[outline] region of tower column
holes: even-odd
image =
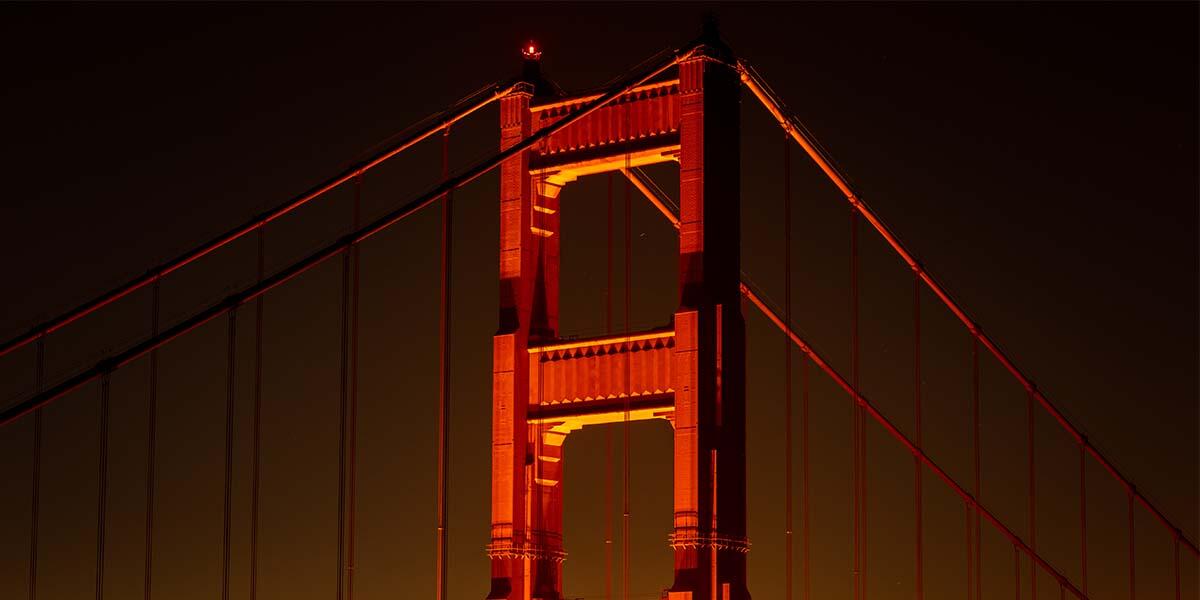
[[[537,401],[539,390],[530,390],[528,348],[531,340],[552,339],[558,335],[559,260],[559,187],[529,175],[531,150],[510,158],[500,167],[500,302],[499,329],[493,341],[492,463],[491,538],[488,548],[492,574],[489,600],[559,600],[561,596],[561,437],[527,421],[528,405]],[[500,100],[502,151],[531,135],[532,121],[529,107],[535,88],[525,83]]]
[[[740,306],[739,117],[740,85],[730,51],[715,40],[697,56],[680,64],[680,305],[675,317],[674,523],[672,536],[675,576],[669,595],[672,600],[749,599],[746,586],[745,471],[745,333]]]

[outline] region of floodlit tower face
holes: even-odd
[[[588,425],[663,418],[674,426],[674,521],[669,543],[674,550],[674,582],[667,595],[674,600],[749,599],[745,583],[745,343],[739,291],[739,80],[728,49],[714,43],[679,64],[677,73],[648,81],[503,164],[500,191],[500,329],[494,338],[493,357],[491,581],[490,600],[562,599],[562,445],[568,433]],[[578,177],[669,161],[680,164],[680,302],[671,328],[586,340],[561,341],[558,329],[560,190]],[[594,97],[541,97],[542,85],[531,79],[501,101],[501,148],[507,148],[578,109]],[[528,44],[525,49],[527,79],[534,71]]]

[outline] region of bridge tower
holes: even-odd
[[[665,597],[675,600],[746,600],[745,453],[745,336],[739,289],[739,118],[740,84],[731,52],[710,29],[704,47],[673,70],[638,87],[503,164],[500,191],[500,315],[493,350],[492,475],[489,600],[560,600],[562,596],[562,504],[563,442],[570,432],[589,425],[658,418],[670,420],[674,430],[673,531],[668,541],[674,552],[674,580]],[[679,304],[670,327],[591,339],[561,340],[558,325],[560,212],[559,191],[578,177],[668,161],[680,164]],[[526,48],[525,83],[501,100],[501,149],[508,148],[598,96],[551,96],[538,74],[536,48]]]

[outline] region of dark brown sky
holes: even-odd
[[[836,157],[862,194],[1057,404],[1194,541],[1200,534],[1198,502],[1197,4],[718,5],[723,34],[738,54],[752,62]],[[545,71],[568,91],[603,84],[655,52],[693,37],[706,7],[682,4],[394,5],[5,5],[0,12],[3,201],[0,205],[0,337],[8,338],[326,179],[405,126],[517,70],[517,45],[532,36],[544,46]],[[363,245],[358,598],[431,596],[437,315],[436,212],[422,213]],[[334,589],[340,261],[334,261],[274,292],[266,300],[260,597],[328,598]],[[158,598],[213,598],[220,569],[226,322],[207,325],[161,352],[159,462],[154,589]],[[496,180],[492,175],[458,193],[455,287],[451,598],[476,599],[486,594],[490,337],[496,327]],[[77,598],[92,592],[95,525],[96,387],[87,387],[47,410],[39,598]],[[795,160],[795,313],[797,325],[844,372],[848,366],[848,211],[833,187]],[[782,595],[782,339],[748,307],[751,590],[760,599]],[[906,431],[912,428],[911,280],[873,234],[863,241],[863,391]],[[110,597],[135,597],[142,582],[146,365],[141,361],[114,375],[108,586]],[[849,597],[849,404],[825,381],[813,381],[814,591],[821,598]],[[743,101],[743,269],[775,299],[782,299],[781,136],[748,94]],[[929,453],[962,482],[969,481],[969,337],[926,294],[924,406]],[[876,598],[912,597],[912,461],[876,427],[871,428],[870,587]],[[634,427],[632,590],[650,598],[669,583],[670,430],[658,422]],[[990,361],[983,361],[984,501],[1019,533],[1025,531],[1024,393]],[[563,332],[594,332],[602,328],[604,178],[579,182],[564,193]],[[603,429],[572,435],[566,455],[567,595],[593,597],[602,590]],[[1044,415],[1037,424],[1039,545],[1061,571],[1078,576],[1076,450]],[[26,421],[0,431],[0,597],[25,598],[29,519],[30,425]],[[675,232],[639,201],[634,210],[634,326],[665,323],[675,305]],[[147,333],[149,297],[142,293],[47,340],[48,376],[62,377]],[[1090,586],[1098,598],[1125,597],[1125,497],[1094,463],[1088,469]],[[240,243],[164,283],[164,321],[172,323],[253,280],[253,243]],[[961,504],[930,479],[926,494],[928,597],[961,597],[964,570]],[[252,313],[239,315],[233,597],[246,597]],[[342,190],[270,227],[267,269],[277,269],[347,230],[349,193]],[[436,181],[439,150],[431,144],[370,174],[363,189],[367,216],[397,206]],[[1146,513],[1138,512],[1138,597],[1165,597],[1170,592],[1170,540]],[[494,152],[498,137],[494,107],[454,132],[452,153],[459,167]],[[985,537],[984,587],[997,597],[1012,593],[1011,550],[993,534]],[[32,352],[0,359],[0,403],[14,402],[32,390]],[[1197,594],[1196,562],[1184,561],[1186,593]],[[677,181],[665,168],[653,173],[669,191]]]

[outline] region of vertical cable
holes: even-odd
[[[1080,498],[1081,553],[1081,584],[1083,595],[1088,596],[1087,549],[1087,520],[1086,511],[1087,507],[1086,494],[1086,479],[1085,475],[1086,465],[1086,453],[1084,444],[1081,443],[1079,447]]]
[[[612,600],[613,519],[613,427],[605,427],[605,434],[605,593],[605,600]],[[613,182],[614,174],[610,171],[607,177],[606,266],[605,309],[605,335],[611,335],[613,331],[613,304],[612,300],[613,278],[613,253],[614,221]]]
[[[249,600],[257,600],[257,581],[260,483],[261,431],[262,377],[263,366],[262,351],[264,308],[264,295],[259,295],[255,300],[256,319],[255,326],[254,389],[253,391],[251,493],[250,537]],[[257,238],[257,281],[261,283],[265,274],[265,227],[258,227]]]
[[[862,600],[865,592],[863,567],[864,559],[863,495],[862,442],[863,433],[862,428],[861,407],[855,394],[852,415],[853,425],[852,429],[853,461],[852,474],[853,498],[853,597],[857,600]],[[850,262],[851,314],[851,377],[853,389],[859,390],[858,347],[859,343],[858,300],[858,218],[856,210],[851,210],[850,226],[851,253]]]
[[[347,542],[346,585],[348,600],[353,600],[356,548],[357,451],[358,395],[358,358],[360,263],[360,247],[355,243],[350,250],[352,256],[351,309],[349,358],[349,401],[350,405],[348,443],[349,458],[347,522],[348,536]],[[355,182],[355,193],[352,214],[352,229],[357,231],[361,216],[362,175],[360,172]]]
[[[236,327],[237,305],[229,311],[227,345],[227,392],[225,414],[226,418],[225,431],[224,497],[222,551],[222,600],[228,600],[230,589],[230,575],[233,467],[234,416],[236,389]]]
[[[1181,600],[1181,583],[1179,542],[1180,534],[1178,530],[1175,530],[1173,538],[1173,552],[1175,592],[1175,600]]]
[[[974,569],[974,550],[975,544],[973,524],[973,507],[970,502],[964,500],[965,531],[966,553],[966,579],[967,591],[966,598],[971,599],[974,589],[975,576]]]
[[[979,347],[978,336],[972,335],[971,342],[972,380],[971,386],[973,431],[974,493],[974,498],[977,503],[981,501],[981,424]],[[982,600],[982,582],[981,569],[982,565],[981,537],[981,517],[976,509],[972,508],[971,512],[974,520],[974,537],[976,541],[974,549],[975,600]]]
[[[1136,600],[1135,571],[1135,550],[1134,511],[1135,509],[1133,488],[1131,484],[1128,493],[1128,513],[1129,547],[1128,552],[1129,562],[1129,596],[1130,600]]]
[[[1020,572],[1021,572],[1020,565],[1020,558],[1019,551],[1016,545],[1013,545],[1014,555],[1015,583],[1014,587],[1016,600],[1020,600],[1021,581]]]
[[[349,359],[350,295],[351,288],[350,281],[352,253],[348,247],[342,254],[342,284],[340,302],[341,315],[339,356],[340,392],[338,420],[337,525],[336,568],[336,599],[343,600],[345,593],[345,574],[346,570],[345,553],[347,442],[347,425],[349,409]]]
[[[33,428],[33,456],[31,490],[31,515],[28,588],[30,600],[36,600],[36,593],[40,511],[40,502],[43,432],[43,409],[39,408],[34,411]],[[35,349],[35,394],[41,391],[44,383],[44,356],[45,334],[38,337]]]
[[[1027,428],[1028,457],[1029,527],[1030,545],[1031,551],[1030,556],[1031,574],[1030,572],[1031,600],[1037,600],[1037,571],[1033,555],[1037,551],[1036,508],[1035,444],[1035,421],[1034,394],[1031,388],[1027,395],[1027,415],[1028,419]]]
[[[156,486],[156,452],[158,385],[158,352],[156,348],[149,353],[148,409],[145,520],[143,600],[150,600],[152,593],[152,573],[153,551],[154,509]],[[152,286],[151,311],[151,336],[157,335],[160,326],[161,280],[156,278]]]
[[[784,346],[785,406],[784,428],[785,432],[785,522],[784,527],[785,549],[785,600],[791,600],[793,584],[793,490],[792,471],[793,451],[792,428],[792,398],[791,353],[792,343],[786,333],[783,337]],[[784,274],[785,289],[784,296],[784,320],[791,327],[791,225],[790,136],[785,136],[783,140],[783,152]]]
[[[451,365],[451,294],[453,214],[453,190],[446,192],[442,204],[440,315],[440,361],[437,466],[438,489],[437,494],[437,566],[436,579],[437,583],[436,600],[447,599],[448,585],[446,574],[448,555],[447,505],[448,501],[449,415]],[[450,130],[448,126],[443,132],[442,159],[442,178],[444,182],[449,176],[449,152]]]
[[[809,430],[809,360],[804,360],[801,364],[801,402],[802,440],[801,445],[802,507],[802,581],[803,600],[811,600],[811,592],[810,507],[810,488],[809,469],[810,463]]]
[[[919,451],[922,447],[922,405],[921,382],[921,281],[919,275],[914,270],[914,294],[913,298],[914,338],[914,398],[915,444]],[[923,474],[920,456],[914,455],[915,514],[916,560],[915,593],[916,600],[923,600],[924,595],[923,566]]]
[[[105,557],[108,468],[111,370],[106,369],[101,378],[98,467],[97,520],[95,581],[95,600],[103,600],[103,592]]]
[[[631,432],[630,421],[630,402],[631,382],[630,363],[631,355],[627,350],[625,358],[625,375],[626,395],[624,403],[623,493],[622,572],[622,600],[629,600],[629,575],[630,495],[629,491],[630,481],[630,460],[631,456],[630,437]],[[632,230],[631,201],[632,184],[629,178],[625,178],[624,209],[624,334],[629,335],[631,328],[631,292],[632,248],[631,244]],[[630,132],[630,104],[626,103],[625,115],[626,119],[626,131]],[[625,167],[627,173],[631,166],[631,156],[626,152],[625,159]]]

